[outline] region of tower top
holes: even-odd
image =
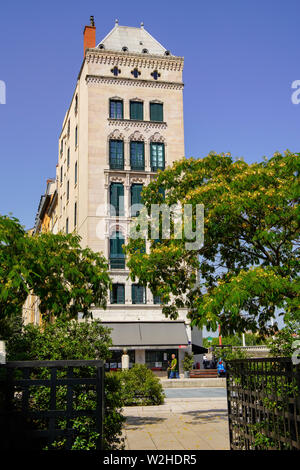
[[[144,28],[144,22],[141,22],[139,27],[119,26],[119,19],[116,19],[114,28],[102,40],[97,46],[98,48],[113,51],[132,53],[156,55],[170,55],[170,53]]]

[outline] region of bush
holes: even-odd
[[[119,374],[123,387],[123,402],[125,406],[136,405],[159,405],[163,403],[165,395],[163,391],[163,388],[158,377],[156,377],[152,371],[142,364],[135,364],[130,370],[123,371]]]
[[[191,371],[193,367],[194,361],[194,355],[193,353],[189,354],[190,353],[185,352],[184,358],[182,362],[183,362],[183,367],[184,371]]]
[[[74,320],[70,321],[59,318],[53,323],[46,324],[41,327],[30,324],[24,327],[22,332],[12,337],[7,343],[7,350],[8,360],[74,360],[78,359],[85,360],[93,360],[97,359],[104,360],[110,356],[109,348],[111,344],[110,330],[102,325],[100,321],[87,321],[79,322]],[[109,450],[123,448],[122,426],[125,419],[121,413],[122,403],[122,396],[120,380],[107,374],[105,380],[104,440],[104,449]],[[92,418],[85,416],[74,419],[73,426],[80,432],[75,440],[72,449],[89,450],[95,449],[97,434],[90,431],[94,426]],[[85,390],[74,388],[74,408],[79,409],[95,409],[95,391],[88,385]],[[43,411],[49,407],[49,397],[50,389],[46,387],[33,387],[37,389],[32,394],[31,406]],[[58,387],[57,396],[57,404],[64,410],[66,399],[66,386]],[[48,378],[50,371],[43,367],[38,373],[40,378]],[[62,439],[52,445],[57,449],[63,449],[66,442]],[[94,367],[86,367],[84,371],[84,377],[94,374]],[[62,418],[58,424],[62,430],[67,425]],[[58,376],[66,373],[62,370],[58,372]]]
[[[223,361],[228,361],[236,359],[246,359],[249,357],[248,356],[247,352],[242,349],[238,348],[234,349],[229,346],[228,347],[220,348],[214,351],[215,356]]]

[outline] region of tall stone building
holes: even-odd
[[[173,352],[178,356],[180,365],[185,351],[190,350],[192,343],[201,344],[201,335],[199,331],[192,332],[183,309],[177,321],[170,321],[162,315],[159,299],[148,290],[130,281],[122,248],[133,213],[132,205],[139,203],[142,187],[156,177],[157,172],[184,156],[183,97],[182,73],[184,60],[166,49],[146,31],[142,23],[140,28],[115,25],[108,35],[96,46],[96,29],[91,16],[91,24],[84,29],[84,57],[70,106],[65,116],[59,141],[59,156],[57,171],[58,230],[69,232],[76,231],[82,238],[82,245],[104,253],[109,261],[113,286],[107,311],[94,308],[93,316],[113,328],[112,335],[114,346],[113,358],[110,363],[111,368],[120,368],[122,349],[127,347],[131,362],[145,363],[154,370],[166,370],[168,360]]]

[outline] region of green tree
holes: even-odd
[[[193,325],[200,327],[206,325],[208,329],[215,331],[220,323],[222,335],[227,335],[260,329],[263,334],[268,332],[268,323],[274,316],[276,309],[299,318],[299,261],[297,254],[299,243],[299,172],[300,156],[287,151],[284,155],[278,154],[259,163],[248,164],[241,160],[234,161],[230,155],[212,153],[202,159],[196,160],[192,158],[178,161],[164,171],[158,173],[157,178],[144,189],[142,195],[148,211],[152,204],[162,203],[161,187],[165,190],[165,202],[169,207],[174,204],[204,205],[204,245],[196,250],[188,250],[185,243],[189,241],[183,232],[182,239],[174,238],[174,231],[169,239],[152,240],[149,254],[137,249],[141,240],[131,240],[126,248],[132,279],[138,278],[140,283],[148,285],[153,292],[160,295],[165,315],[177,319],[178,308],[187,307]],[[195,210],[192,221],[195,229]]]
[[[274,357],[291,357],[296,349],[292,346],[294,342],[300,339],[300,322],[293,320],[288,320],[285,325],[274,337],[269,340],[269,356]]]
[[[91,250],[80,246],[80,236],[73,234],[55,234],[48,233],[30,237],[24,230],[17,219],[4,216],[0,216],[0,336],[6,339],[9,335],[9,326],[13,318],[20,317],[23,305],[29,292],[39,297],[40,303],[39,308],[44,320],[63,315],[69,318],[76,318],[80,311],[84,317],[90,316],[90,310],[92,305],[106,308],[107,293],[111,283],[108,273],[108,264],[102,255]]]

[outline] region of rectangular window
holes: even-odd
[[[132,303],[135,304],[146,304],[146,292],[145,287],[137,284],[132,284]]]
[[[131,189],[131,217],[134,217],[138,215],[139,209],[138,207],[135,207],[135,205],[140,204],[142,204],[142,199],[141,194],[143,187],[143,185],[141,184],[132,184]]]
[[[75,132],[75,147],[77,147],[78,141],[78,128],[76,125]]]
[[[161,304],[161,297],[157,295],[153,295],[153,303],[156,304]]]
[[[60,183],[64,182],[63,181],[63,166],[61,166],[60,171]]]
[[[70,148],[68,148],[67,153],[67,167],[69,167],[70,163]]]
[[[125,304],[125,285],[123,284],[114,284],[112,285],[111,296],[111,304]]]
[[[143,120],[143,102],[135,101],[130,101],[130,119],[137,120]]]
[[[123,119],[123,101],[119,100],[110,100],[110,118],[115,119]]]
[[[75,114],[76,116],[78,109],[78,96],[76,93],[75,100],[75,104],[74,108]]]
[[[110,140],[109,145],[109,153],[110,169],[124,169],[124,146],[123,141],[119,140]]]
[[[68,121],[67,134],[69,138],[70,135],[70,118]]]
[[[159,169],[164,171],[165,165],[165,155],[164,144],[162,143],[151,143],[150,146],[150,151],[151,167],[151,171],[155,172]]]
[[[69,181],[67,181],[67,189],[66,193],[67,201],[69,200]]]
[[[63,152],[63,140],[61,140],[60,153],[62,156]]]
[[[165,350],[146,350],[145,353],[145,362],[147,367],[151,369],[158,370],[164,370],[166,371],[170,364],[169,363],[172,359],[172,354],[175,354],[178,362],[178,350],[173,350],[167,349]]]
[[[157,103],[150,103],[150,120],[153,121],[158,121],[162,122],[163,120],[163,104]]]
[[[145,167],[144,146],[144,142],[135,141],[131,141],[133,142],[130,142],[130,156],[131,170],[139,170],[144,171]]]
[[[122,183],[111,183],[110,188],[110,205],[114,207],[110,209],[112,210],[110,215],[115,216],[124,216],[124,187]]]
[[[69,220],[67,217],[66,222],[66,234],[70,233],[69,232]]]
[[[125,243],[124,238],[120,232],[116,232],[112,238],[110,238],[110,265],[111,269],[124,269],[125,267],[125,255],[123,251],[122,245]]]
[[[74,208],[74,227],[78,226],[77,225],[77,204],[75,201]]]
[[[75,162],[74,177],[74,183],[76,186],[77,182],[77,161]]]

